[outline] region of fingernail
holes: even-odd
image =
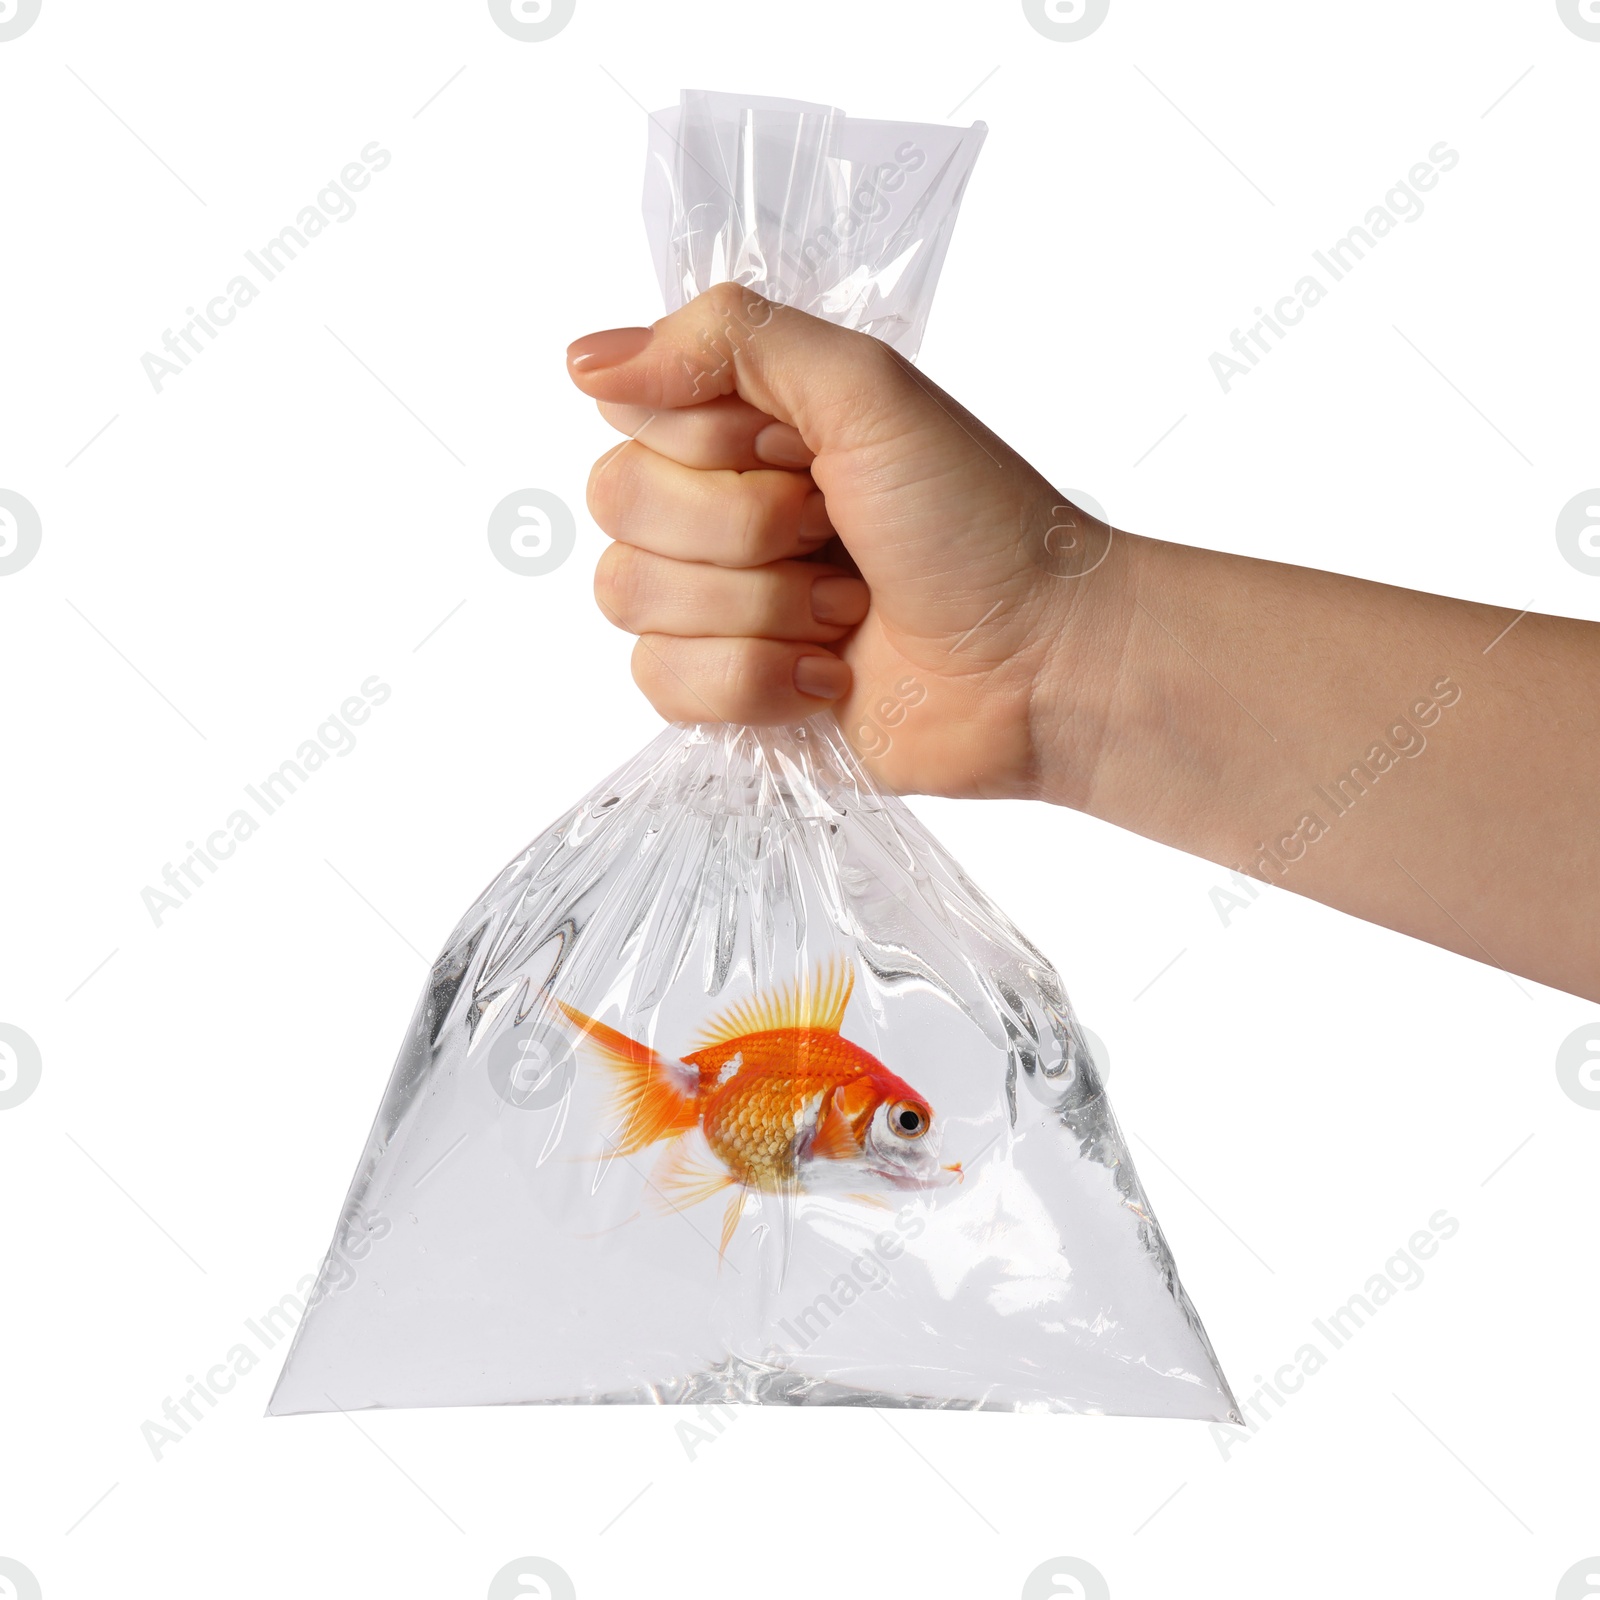
[[[850,680],[850,669],[844,662],[833,656],[814,655],[799,658],[796,662],[793,675],[795,686],[801,693],[825,700],[836,700],[846,693]]]
[[[813,490],[807,494],[798,518],[797,537],[801,543],[814,545],[822,543],[833,537],[835,532],[828,514],[824,494],[819,490]]]
[[[808,467],[813,459],[813,454],[806,446],[798,431],[789,424],[773,423],[758,432],[753,443],[753,450],[759,460],[776,467],[794,469]]]
[[[575,341],[567,348],[567,360],[570,370],[587,374],[619,365],[642,352],[653,338],[653,329],[648,327],[625,327],[596,332]]]
[[[853,626],[863,620],[868,610],[870,594],[867,584],[861,579],[840,575],[830,575],[814,580],[811,592],[811,606],[814,618],[819,623],[847,626]]]

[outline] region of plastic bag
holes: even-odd
[[[875,788],[830,716],[792,727],[672,726],[512,860],[459,923],[423,994],[268,1412],[489,1402],[830,1403],[1101,1412],[1238,1420],[1230,1391],[1178,1276],[1057,975],[896,798]],[[669,308],[728,277],[915,352],[961,193],[986,130],[859,121],[828,107],[695,92],[652,120],[644,212]]]

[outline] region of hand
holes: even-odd
[[[600,562],[595,592],[611,620],[640,636],[634,675],[657,708],[671,720],[787,721],[830,705],[870,768],[893,788],[952,796],[1035,797],[1061,803],[1478,959],[1600,1000],[1600,837],[1592,813],[1600,767],[1600,625],[1489,606],[1115,532],[1075,511],[1025,461],[885,345],[723,284],[653,326],[591,335],[569,349],[572,377],[629,440],[596,463],[588,496],[597,523],[617,541]]]
[[[1091,649],[1088,592],[1105,581],[1110,532],[1073,509],[1018,455],[886,345],[725,283],[647,329],[615,329],[574,342],[567,355],[572,378],[628,440],[600,458],[590,476],[587,502],[598,525],[615,540],[596,570],[596,598],[611,621],[638,636],[634,677],[668,720],[767,723],[799,720],[832,704],[843,729],[879,777],[898,790],[969,796],[1022,796],[1042,793],[1036,734],[1042,715],[1059,732],[1056,696],[1065,673]],[[1072,714],[1090,749],[1096,693],[1081,680]],[[1076,583],[1061,581],[1075,565],[1098,568]]]

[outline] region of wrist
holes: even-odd
[[[1254,814],[1284,787],[1283,745],[1251,707],[1281,723],[1278,685],[1261,629],[1262,606],[1284,620],[1291,614],[1285,596],[1267,602],[1261,588],[1262,563],[1117,531],[1108,539],[1101,564],[1067,586],[1048,669],[1042,675],[1032,714],[1038,778],[1037,798],[1072,807],[1169,845],[1221,861],[1247,857]]]
[[[1149,689],[1132,649],[1137,634],[1138,598],[1149,541],[1090,519],[1056,494],[1037,544],[1040,572],[1036,588],[1038,613],[1033,633],[1041,646],[1028,703],[1028,787],[1021,796],[1101,814],[1099,802],[1113,773],[1122,773],[1151,716]]]

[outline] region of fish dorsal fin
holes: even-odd
[[[793,1028],[838,1033],[854,986],[853,963],[848,959],[831,958],[801,980],[742,1001],[712,1021],[696,1040],[696,1052],[752,1034]]]

